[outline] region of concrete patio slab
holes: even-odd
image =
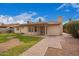
[[[65,33],[64,32],[61,38],[62,39],[60,43],[62,47],[62,49],[55,48],[51,47],[48,48],[45,54],[45,56],[79,56],[79,39],[73,37],[69,34]]]
[[[50,37],[51,36],[47,37],[46,38],[48,46],[48,47],[59,48],[57,49],[62,49],[62,47],[60,43],[62,39],[61,40],[61,36],[52,37],[54,36]]]

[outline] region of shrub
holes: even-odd
[[[79,28],[79,24],[73,24],[71,27],[71,35],[74,37],[79,38],[79,31],[78,33]]]
[[[79,38],[79,21],[72,21],[70,22],[69,22],[63,25],[64,31],[65,32],[70,34],[74,37]]]
[[[71,28],[72,24],[71,23],[67,23],[63,25],[63,29],[65,33],[67,33],[71,34]]]

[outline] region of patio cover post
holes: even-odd
[[[47,25],[45,23],[45,36],[47,33]]]

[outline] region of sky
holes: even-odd
[[[31,20],[35,22],[40,18],[43,20],[41,21],[52,21],[50,20],[55,21],[57,21],[58,16],[62,16],[63,18],[63,23],[68,22],[68,19],[71,18],[73,20],[78,20],[79,18],[79,4],[77,3],[72,3],[74,4],[70,3],[0,3],[0,23],[26,23],[27,20]]]

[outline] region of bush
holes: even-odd
[[[71,27],[71,35],[74,37],[79,38],[79,31],[78,33],[79,28],[79,24],[73,24]]]
[[[71,34],[71,30],[72,24],[71,23],[67,23],[63,25],[63,30],[66,34],[67,33]]]
[[[79,21],[71,21],[73,22],[69,22],[63,25],[64,32],[71,34],[73,37],[79,38],[79,30],[78,32],[79,28]]]

